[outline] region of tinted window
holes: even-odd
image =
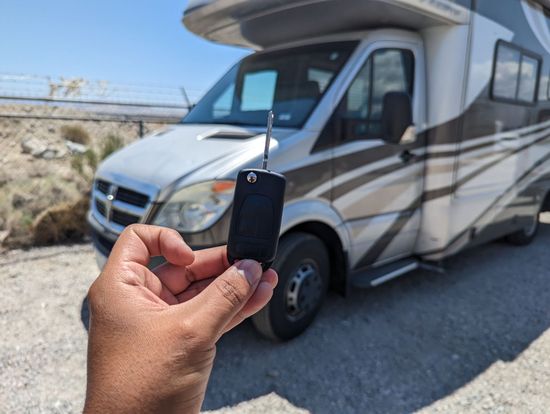
[[[355,116],[353,117],[364,119],[368,119],[370,107],[369,108],[370,102],[369,97],[371,88],[370,90],[371,66],[372,62],[370,58],[360,71],[356,78],[353,81],[348,90],[345,98],[346,102],[345,101],[346,115],[349,117]]]
[[[532,102],[535,100],[535,91],[537,78],[538,68],[538,62],[536,59],[525,56],[522,56],[520,76],[519,85],[518,95],[518,99],[523,101]]]
[[[245,74],[243,80],[243,84],[241,98],[241,111],[249,111],[264,110],[269,111],[273,106],[275,88],[277,77],[277,72],[272,70],[265,70],[263,71],[253,72]]]
[[[218,118],[224,117],[228,115],[231,111],[232,102],[232,98],[234,93],[234,84],[225,87],[225,88],[218,98],[214,101],[213,106],[213,117]]]
[[[519,70],[521,55],[519,51],[510,48],[504,45],[499,45],[497,53],[493,89],[493,96],[508,99],[515,99],[517,87]]]
[[[536,100],[536,91],[540,62],[538,58],[523,50],[513,45],[506,44],[499,42],[496,50],[494,71],[492,85],[492,98],[531,103]]]
[[[381,49],[373,53],[359,72],[351,84],[340,106],[340,116],[345,120],[342,135],[343,140],[377,138],[381,138],[381,126],[382,104],[385,94],[389,92],[407,92],[412,98],[414,73],[414,57],[411,51],[398,49]]]
[[[247,57],[229,71],[200,101],[183,120],[184,123],[209,123],[260,126],[265,126],[267,113],[272,108],[275,114],[275,126],[284,127],[300,127],[305,121],[345,63],[358,42],[338,42],[255,54]]]
[[[334,75],[334,72],[316,68],[308,68],[308,75],[307,80],[316,82],[319,86],[320,92],[323,93],[328,86]]]

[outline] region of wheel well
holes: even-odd
[[[325,243],[329,254],[330,270],[330,288],[343,295],[346,295],[346,271],[347,267],[346,258],[340,238],[333,228],[321,222],[305,222],[289,229],[285,234],[297,231],[309,233],[316,236]]]
[[[546,196],[542,204],[541,209],[542,212],[550,212],[550,190],[546,195]]]

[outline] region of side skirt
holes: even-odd
[[[374,287],[393,279],[408,273],[420,267],[420,262],[412,257],[377,267],[371,267],[354,271],[350,276],[351,285],[356,287],[365,288]]]
[[[429,262],[410,257],[411,258],[402,259],[382,266],[365,268],[354,271],[350,276],[351,286],[361,288],[372,288],[401,276],[405,275],[416,269],[421,269],[441,274],[446,273],[442,262]]]

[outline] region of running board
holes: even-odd
[[[356,272],[351,275],[351,284],[354,286],[364,288],[377,286],[390,280],[396,278],[416,269],[420,267],[419,261],[415,259],[409,258],[378,267]]]

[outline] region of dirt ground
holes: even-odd
[[[260,338],[247,323],[225,336],[219,344],[216,363],[203,409],[219,413],[413,413],[543,413],[550,407],[550,275],[550,217],[546,215],[537,239],[531,246],[519,248],[496,242],[463,253],[447,261],[445,274],[418,271],[375,289],[354,291],[348,298],[331,295],[313,326],[303,335],[289,343],[275,344]],[[67,413],[81,411],[85,388],[85,354],[87,335],[83,322],[83,301],[88,287],[98,273],[91,247],[86,244],[6,252],[0,256],[0,333],[0,413]]]

